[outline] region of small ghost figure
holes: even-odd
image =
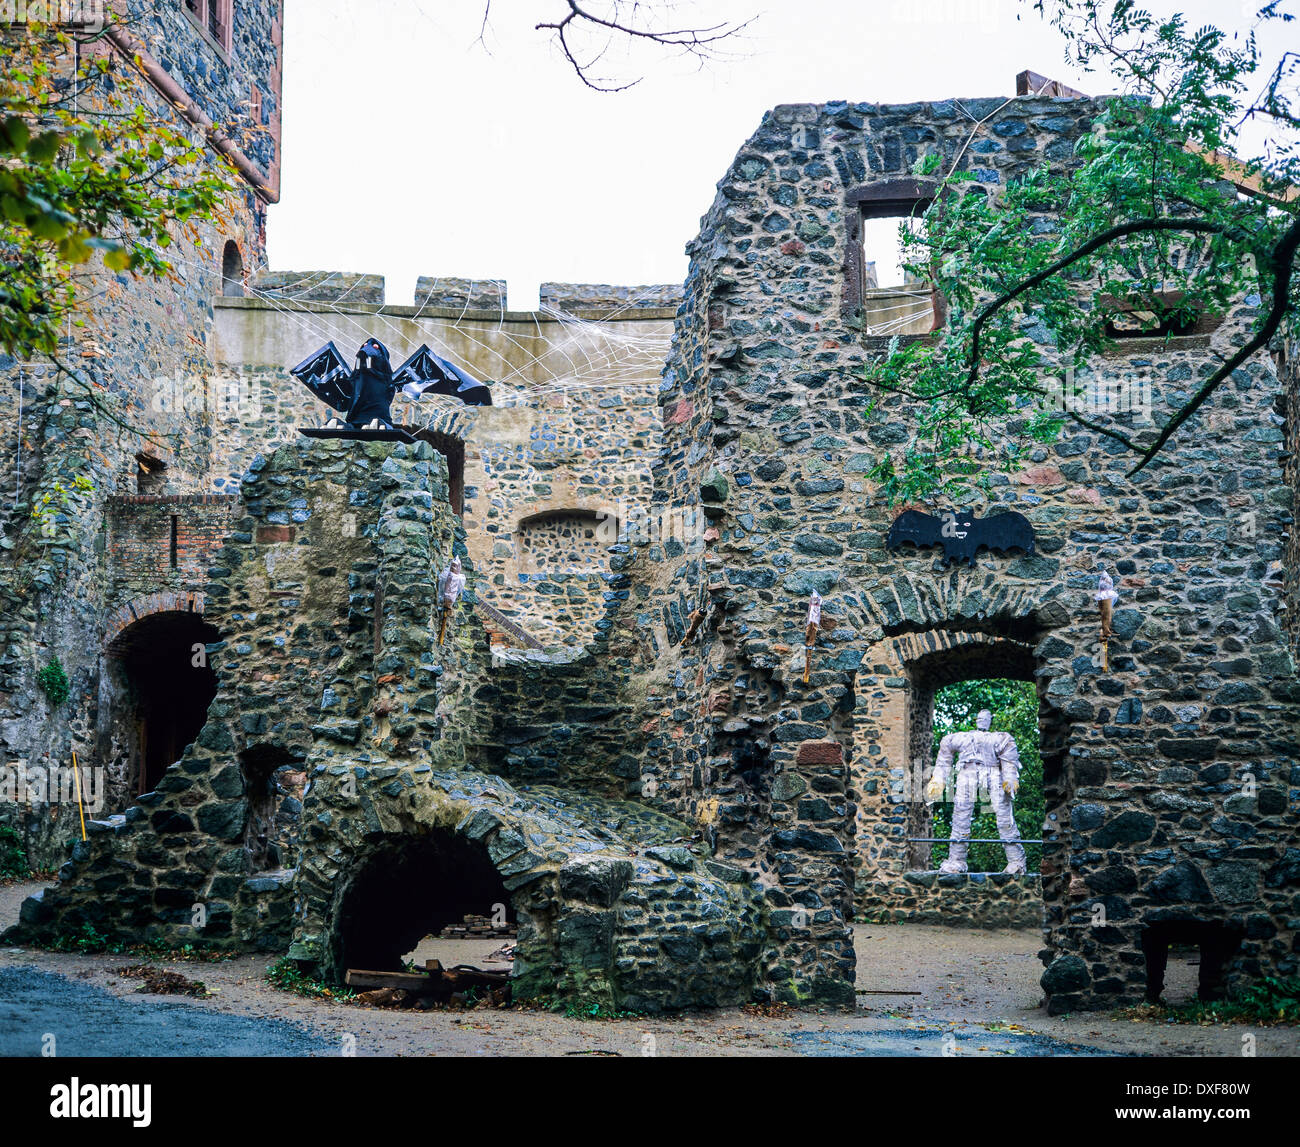
[[[440,575],[438,581],[438,595],[442,617],[441,618],[438,643],[443,645],[448,617],[465,586],[466,582],[459,557],[453,557],[449,565]]]
[[[1107,641],[1112,635],[1112,624],[1114,603],[1119,595],[1109,574],[1103,569],[1100,574],[1097,590],[1093,596],[1098,603],[1101,616],[1101,641]]]

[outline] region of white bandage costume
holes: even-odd
[[[948,734],[942,738],[927,793],[929,799],[938,799],[952,774],[955,757],[956,778],[949,858],[940,867],[941,873],[967,872],[968,839],[978,790],[986,790],[993,807],[1000,837],[1003,841],[1016,840],[1019,834],[1014,818],[1012,800],[1018,787],[1020,760],[1014,739],[1010,733],[989,731],[992,715],[982,710],[977,719],[977,730]],[[1019,843],[1003,844],[1007,860],[1006,873],[1026,873],[1026,853]]]

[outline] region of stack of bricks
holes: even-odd
[[[490,917],[466,913],[461,924],[445,926],[440,933],[441,939],[515,938],[517,934],[516,926],[508,923],[496,927]]]

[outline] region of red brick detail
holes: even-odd
[[[804,741],[797,750],[796,763],[800,765],[838,765],[843,763],[843,752],[842,747],[838,742],[830,741]]]
[[[135,495],[110,498],[107,509],[108,541],[113,600],[133,599],[161,587],[199,592],[206,583],[207,573],[230,530],[238,502],[233,495]],[[172,565],[173,527],[176,565]]]
[[[293,540],[296,532],[294,526],[270,525],[256,527],[255,539],[258,544],[271,544],[289,542]]]
[[[693,404],[690,400],[684,399],[678,403],[668,415],[665,421],[670,425],[683,423],[689,419],[694,412],[694,408]]]

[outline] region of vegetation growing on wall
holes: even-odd
[[[1104,435],[1130,456],[1130,475],[1144,468],[1209,398],[1274,339],[1300,336],[1300,196],[1300,110],[1295,103],[1300,54],[1287,50],[1269,57],[1253,34],[1236,38],[1213,26],[1191,27],[1180,13],[1160,20],[1128,0],[1038,0],[1066,40],[1068,58],[1084,70],[1111,69],[1123,85],[1075,147],[1075,169],[1041,167],[997,190],[983,182],[966,149],[950,160],[934,152],[918,160],[917,173],[939,182],[923,228],[900,228],[907,270],[932,282],[947,306],[947,320],[934,340],[893,341],[885,357],[867,370],[868,384],[880,393],[901,393],[916,400],[916,430],[909,443],[882,459],[871,475],[890,502],[961,496],[999,467],[1018,467],[1035,444],[1054,441],[1070,423]],[[1169,414],[1142,421],[1055,397],[1052,375],[1086,376],[1091,362],[1117,339],[1117,318],[1157,346],[1208,317],[1242,305],[1252,308],[1249,334],[1188,387],[1168,392]],[[1292,16],[1276,1],[1262,5],[1257,19],[1279,43]],[[1247,124],[1268,128],[1267,144],[1252,151],[1240,133]]]

